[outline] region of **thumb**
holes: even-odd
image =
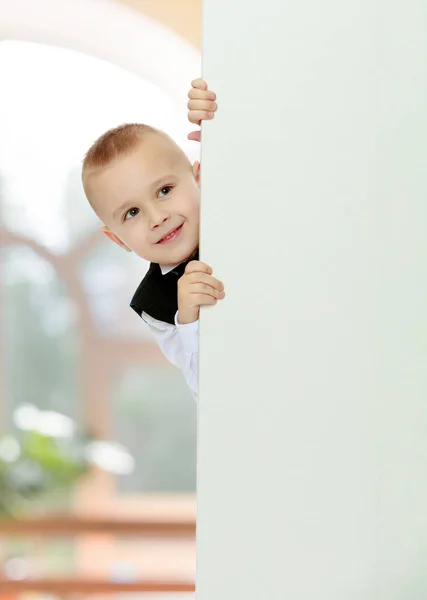
[[[200,130],[198,131],[194,131],[189,134],[187,136],[189,140],[200,142],[201,140],[201,132]]]

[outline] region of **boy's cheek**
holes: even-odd
[[[191,208],[190,217],[193,222],[197,223],[198,226],[200,215],[200,202],[198,201],[196,202],[195,202]]]

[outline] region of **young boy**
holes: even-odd
[[[83,185],[88,201],[103,224],[102,229],[109,239],[128,252],[132,251],[150,263],[149,270],[133,296],[131,306],[142,319],[147,322],[165,356],[181,370],[190,389],[196,398],[198,394],[198,322],[200,306],[215,304],[225,296],[223,284],[212,276],[212,268],[198,260],[200,189],[200,166],[197,162],[192,166],[183,151],[163,132],[142,124],[127,124],[108,131],[97,140],[88,151],[83,163],[82,174]],[[188,104],[190,121],[200,125],[202,120],[212,118],[216,109],[215,96],[201,79],[193,81]],[[200,142],[200,131],[189,134],[189,138]]]

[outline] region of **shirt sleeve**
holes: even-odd
[[[198,399],[199,344],[199,332],[198,321],[187,324],[178,324],[176,315],[174,325],[157,320],[144,313],[141,316],[148,325],[156,341],[162,352],[169,361],[181,370],[187,385],[195,398]]]

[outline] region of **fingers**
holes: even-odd
[[[193,283],[199,283],[207,285],[219,291],[224,291],[224,285],[221,281],[217,279],[212,276],[212,271],[211,267],[200,261],[191,261],[186,267],[185,271],[185,275],[188,282]]]
[[[188,281],[193,284],[199,283],[210,287],[218,291],[224,291],[224,286],[222,282],[208,274],[200,272],[194,272],[187,275]]]
[[[216,94],[210,90],[205,89],[207,90],[195,89],[193,88],[189,91],[188,96],[190,100],[208,100],[212,101],[216,100]]]
[[[202,90],[206,90],[207,88],[207,83],[201,78],[197,78],[191,82],[192,87],[195,88]]]
[[[202,120],[208,120],[213,118],[215,112],[203,110],[190,110],[188,114],[188,119],[190,122],[195,124],[200,125]]]
[[[210,275],[211,273],[212,275],[212,270],[210,266],[200,261],[195,260],[188,263],[185,269],[185,273],[188,274],[196,272],[206,273]]]
[[[201,131],[194,131],[187,135],[189,140],[200,142],[201,140]]]
[[[225,297],[225,293],[223,290],[219,290],[215,289],[209,285],[202,283],[193,283],[195,284],[190,284],[188,288],[188,292],[190,300],[191,305],[194,301],[194,296],[198,296],[202,295],[206,296],[210,296],[215,299],[222,299]]]
[[[200,293],[192,295],[191,296],[191,303],[189,307],[194,308],[206,305],[215,305],[217,302],[217,298],[216,298],[211,295]]]
[[[193,100],[188,100],[187,106],[189,110],[194,111],[199,111],[197,110],[208,112],[212,112],[216,111],[217,107],[217,103],[213,101],[205,100]]]
[[[187,265],[185,273],[178,283],[179,295],[183,300],[184,305],[191,308],[202,305],[198,301],[203,297],[203,303],[206,304],[206,300],[209,296],[212,300],[207,303],[211,304],[225,297],[224,287],[223,283],[211,275],[212,269],[206,264],[199,261],[193,261]]]
[[[197,79],[192,82],[192,88],[188,94],[189,100],[187,106],[189,111],[188,116],[189,122],[200,125],[202,120],[207,120],[212,119],[218,107],[216,101],[216,94],[210,90],[207,89],[207,85],[205,81],[201,79]],[[200,138],[190,137],[189,138],[199,142]]]

